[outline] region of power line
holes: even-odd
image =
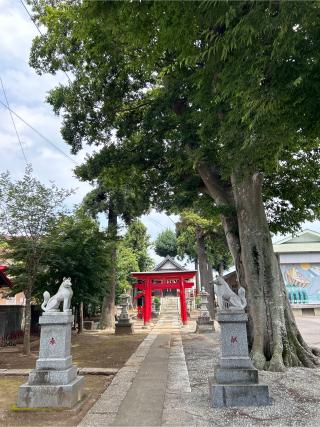
[[[27,13],[31,20],[35,26],[37,30],[41,36],[44,36],[44,34],[40,29],[38,25],[31,14],[30,13],[23,0],[20,0],[20,2]],[[62,70],[63,72],[66,76],[70,84],[72,82],[69,76],[66,71]]]
[[[171,218],[168,214],[167,216],[171,222],[175,225],[177,224],[171,219]]]
[[[25,120],[13,110],[8,106],[0,100],[0,104],[10,111],[10,112],[20,120],[27,126],[31,129],[39,136],[51,145],[63,155],[77,165],[77,162],[71,157],[62,150],[54,143],[40,132]]]
[[[148,219],[151,220],[151,221],[165,229],[167,228],[162,224],[156,220],[152,218],[149,216]]]
[[[16,127],[12,112],[9,105],[8,99],[6,95],[5,89],[3,83],[2,79],[0,76],[0,80],[2,88],[2,89],[7,106],[12,122],[17,138],[24,158],[26,164],[28,164],[27,158],[25,153],[23,147],[19,134]]]

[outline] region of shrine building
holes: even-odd
[[[180,301],[180,310],[181,320],[183,324],[187,324],[187,312],[186,295],[185,290],[195,288],[195,284],[193,280],[196,274],[196,270],[187,270],[173,259],[169,255],[151,271],[145,272],[134,272],[130,274],[137,281],[133,286],[136,290],[136,294],[135,298],[140,298],[142,301],[142,307],[144,323],[146,325],[151,321],[152,311],[152,296],[158,296],[162,297],[167,296],[172,296],[179,297]]]

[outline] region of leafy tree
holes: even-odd
[[[72,282],[73,296],[72,303],[77,306],[79,311],[83,303],[87,304],[100,305],[105,292],[106,282],[106,272],[108,268],[108,246],[105,233],[100,231],[98,223],[88,216],[82,209],[78,209],[73,215],[64,215],[60,217],[57,224],[45,238],[46,251],[41,261],[43,268],[43,273],[38,276],[36,287],[36,294],[42,297],[43,290],[49,290],[51,295],[57,291],[57,287],[61,282],[64,277],[71,277]],[[81,333],[81,322],[79,322],[79,328]]]
[[[171,229],[167,229],[160,233],[159,233],[154,243],[155,250],[156,254],[162,257],[170,256],[173,257],[177,256],[178,252],[177,245],[177,239],[175,234]]]
[[[320,188],[313,183],[319,181],[318,153],[319,94],[316,82],[319,74],[319,45],[318,28],[314,17],[319,11],[319,3],[259,2],[87,2],[68,4],[58,1],[52,8],[44,2],[35,2],[36,19],[47,27],[47,34],[34,40],[30,63],[39,71],[72,70],[76,79],[67,87],[60,87],[51,92],[49,101],[57,112],[62,110],[64,118],[63,137],[76,151],[83,142],[103,144],[102,150],[86,162],[87,167],[105,169],[109,175],[116,163],[121,171],[127,167],[136,167],[138,179],[152,189],[148,195],[154,204],[163,207],[174,202],[186,206],[206,190],[219,209],[226,238],[235,263],[240,284],[247,287],[253,328],[252,358],[258,368],[281,370],[286,366],[314,366],[317,360],[297,329],[290,307],[277,261],[274,255],[265,206],[269,207],[268,216],[272,229],[294,229],[305,218],[316,218],[319,214]],[[275,182],[282,182],[282,175],[292,191],[288,194],[286,185],[275,186]],[[305,181],[301,169],[308,170],[308,164],[313,168]]]
[[[117,252],[119,240],[118,229],[119,218],[128,224],[137,216],[146,212],[149,206],[149,200],[144,198],[143,189],[128,182],[119,173],[111,177],[109,176],[99,175],[96,188],[85,196],[83,204],[86,210],[94,217],[99,213],[106,213],[108,223],[106,232],[108,241],[109,253],[109,261],[107,271],[107,284],[103,301],[100,319],[100,328],[114,327],[115,317],[115,303],[117,284]],[[78,168],[78,174],[82,179],[89,180],[93,180],[95,172],[89,167]]]
[[[153,266],[153,262],[152,258],[148,254],[148,249],[150,246],[150,237],[147,233],[147,230],[145,226],[139,219],[135,219],[135,220],[131,222],[124,237],[123,242],[125,246],[131,249],[135,254],[137,259],[138,265],[138,270],[130,270],[133,271],[146,271],[150,270]]]
[[[193,210],[185,210],[180,215],[180,221],[176,224],[178,249],[181,254],[188,251],[190,254],[194,254],[198,261],[200,273],[201,288],[204,288],[211,296],[209,303],[210,316],[214,317],[214,295],[212,283],[213,279],[212,269],[215,268],[221,275],[225,268],[231,265],[231,258],[221,224],[219,216],[211,215],[208,219]]]
[[[150,238],[144,225],[139,219],[135,219],[129,225],[125,234],[118,247],[117,260],[117,286],[116,291],[117,295],[129,289],[133,282],[130,274],[134,271],[147,271],[151,269],[153,265],[153,261],[148,254],[148,248],[150,245]]]
[[[31,299],[34,291],[34,287],[37,277],[41,270],[41,262],[46,252],[46,246],[43,239],[53,228],[57,220],[59,212],[62,212],[62,203],[72,192],[62,189],[58,189],[53,183],[50,187],[46,187],[33,176],[31,166],[27,166],[23,177],[17,181],[13,181],[9,173],[0,174],[0,222],[1,238],[5,240],[9,246],[8,255],[12,261],[10,272],[14,277],[14,292],[24,291],[26,300],[23,354],[30,354]]]
[[[131,276],[131,272],[135,271],[139,271],[139,266],[137,256],[135,252],[130,248],[125,245],[123,241],[122,241],[119,246],[117,257],[117,289],[118,295],[128,290],[132,283]]]

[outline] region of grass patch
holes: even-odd
[[[63,407],[65,408],[39,408],[17,407],[14,403],[11,407],[11,411],[16,412],[60,412],[70,408]]]

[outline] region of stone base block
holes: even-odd
[[[239,368],[241,369],[231,368],[221,368],[218,364],[214,368],[214,381],[219,384],[258,384],[258,370],[254,368],[253,369]]]
[[[198,317],[196,323],[196,333],[209,333],[214,331],[214,321],[209,318],[211,317]]]
[[[134,330],[133,325],[131,322],[125,323],[118,322],[115,326],[115,334],[118,335],[129,335],[134,333]]]
[[[77,367],[73,365],[69,368],[65,370],[54,370],[42,369],[38,370],[38,369],[31,371],[29,375],[28,382],[29,385],[66,385],[70,383],[76,379],[77,375]]]
[[[27,383],[19,386],[17,406],[21,408],[45,408],[49,407],[70,408],[74,406],[82,397],[84,384],[83,377],[78,377],[69,384],[61,385],[30,385]]]
[[[243,356],[229,356],[229,355],[225,357],[221,356],[220,361],[220,366],[223,368],[241,368],[254,369],[251,359],[247,356],[241,357]]]
[[[196,323],[197,321],[197,325],[213,325],[214,321],[209,318],[211,317],[198,317]]]
[[[98,328],[98,322],[92,321],[84,321],[83,324],[84,329],[87,330],[97,330]]]
[[[149,323],[145,324],[142,326],[142,329],[147,329],[147,330],[151,329],[151,324]]]
[[[43,358],[39,357],[36,362],[36,369],[49,369],[64,370],[70,368],[72,365],[72,356],[66,356],[68,357],[63,357],[55,358],[51,357]]]
[[[217,384],[213,378],[209,378],[209,387],[210,399],[213,407],[236,407],[247,406],[245,407],[254,406],[267,406],[272,404],[269,394],[269,390],[267,385],[257,384]]]

